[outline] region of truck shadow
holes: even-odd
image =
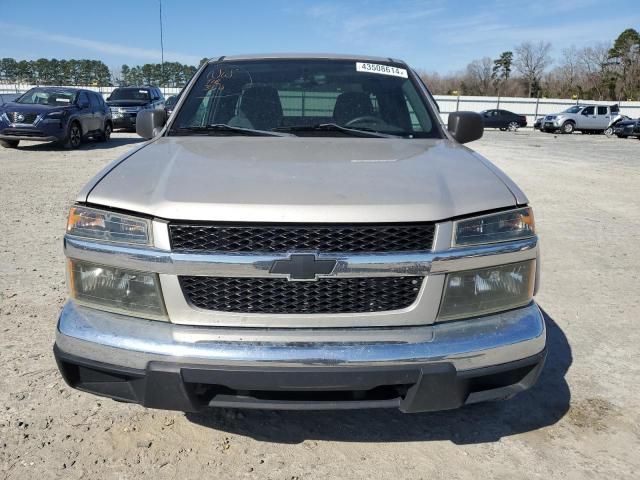
[[[202,426],[235,434],[247,436],[257,440],[288,444],[300,443],[306,440],[321,440],[351,442],[396,442],[448,440],[456,444],[472,444],[498,441],[503,437],[531,431],[555,424],[565,415],[569,408],[571,395],[565,376],[572,363],[571,348],[563,331],[547,313],[543,311],[547,327],[549,353],[546,363],[538,382],[534,387],[505,402],[496,402],[472,405],[456,410],[416,414],[403,414],[396,410],[310,411],[213,410],[205,413],[185,414],[189,421]]]

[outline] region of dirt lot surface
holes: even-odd
[[[537,300],[548,316],[550,355],[538,386],[513,400],[433,414],[403,415],[395,411],[370,411],[315,413],[237,411],[223,410],[200,415],[148,410],[70,390],[58,374],[51,351],[57,315],[65,299],[64,266],[61,244],[67,210],[79,188],[96,172],[139,140],[133,135],[116,134],[109,145],[90,144],[77,151],[62,151],[43,144],[27,144],[18,150],[0,150],[0,478],[22,479],[261,478],[286,480],[320,478],[431,479],[522,478],[605,479],[637,478],[640,470],[640,287],[640,141],[590,136],[557,136],[533,132],[490,132],[472,146],[506,171],[528,194],[536,215],[543,251],[543,285]]]

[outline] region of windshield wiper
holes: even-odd
[[[323,123],[325,124],[305,125],[297,125],[273,128],[273,131],[280,132],[302,132],[325,131],[335,131],[345,133],[354,136],[376,138],[399,138],[399,135],[388,134],[365,128],[352,128],[346,127],[333,123]]]
[[[209,134],[219,132],[233,133],[242,135],[253,136],[276,136],[280,137],[285,136],[291,136],[284,133],[280,133],[271,131],[245,128],[232,126],[227,124],[212,124],[204,126],[196,126],[180,127],[172,130],[172,132],[179,133],[204,133]]]

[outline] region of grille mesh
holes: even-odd
[[[7,112],[7,116],[12,123],[31,124],[36,120],[38,113],[27,113],[21,114],[24,118],[23,120],[19,120],[17,116],[21,115],[19,112]]]
[[[296,250],[316,250],[324,252],[385,252],[431,250],[435,228],[433,224],[362,224],[302,225],[229,225],[185,224],[171,224],[169,227],[172,249],[181,251],[274,252],[284,252]]]
[[[290,281],[278,278],[237,278],[190,276],[180,276],[179,281],[186,299],[193,305],[199,308],[217,311],[243,313],[288,314],[325,314],[375,312],[401,309],[410,306],[416,299],[424,277],[322,278],[316,281],[308,282]]]

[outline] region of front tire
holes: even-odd
[[[74,122],[70,125],[68,134],[63,146],[68,149],[78,149],[82,142],[82,134],[80,125],[76,122]]]
[[[567,121],[562,125],[561,130],[563,134],[572,134],[575,130],[575,125],[572,121]]]
[[[0,140],[0,146],[4,147],[5,148],[17,148],[19,144],[19,140]]]
[[[103,132],[102,132],[99,140],[102,142],[105,142],[109,140],[111,136],[111,134],[113,130],[112,126],[110,122],[107,122],[105,125]]]

